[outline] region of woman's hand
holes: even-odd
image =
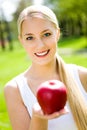
[[[65,114],[69,113],[69,112],[66,106],[64,107],[65,108],[60,110],[60,111],[52,113],[53,114],[46,115],[44,114],[39,104],[37,103],[36,103],[33,108],[33,110],[34,116],[38,116],[37,117],[49,120],[50,119],[57,118]]]

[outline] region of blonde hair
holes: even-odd
[[[67,88],[68,92],[68,99],[72,113],[75,121],[78,128],[78,130],[86,130],[87,128],[87,107],[83,97],[79,89],[79,88],[76,83],[68,69],[66,64],[65,63],[59,55],[57,55],[57,59],[59,72],[61,79],[65,84]],[[26,18],[31,16],[32,17],[39,17],[44,18],[50,21],[54,24],[56,28],[59,28],[58,22],[56,16],[52,10],[45,6],[41,5],[37,6],[38,5],[34,5],[30,6],[23,10],[19,16],[18,21],[18,31],[20,35],[21,33],[21,26],[23,22]]]
[[[50,21],[54,24],[56,28],[59,28],[58,20],[57,20],[56,16],[52,10],[45,6],[41,5],[33,5],[31,6],[30,6],[26,8],[20,13],[17,23],[18,29],[18,33],[21,34],[21,27],[24,20],[29,17],[38,17],[46,19]]]
[[[78,130],[86,130],[87,128],[87,106],[86,101],[85,101],[81,92],[79,89],[79,85],[78,87],[73,77],[72,78],[72,74],[71,74],[67,65],[58,54],[57,56],[58,66],[59,72],[62,82],[66,85],[68,92],[68,99],[69,103],[74,119],[77,126]]]

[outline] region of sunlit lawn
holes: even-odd
[[[0,50],[0,130],[11,130],[9,119],[7,114],[6,107],[4,99],[3,90],[5,83],[13,77],[20,73],[26,69],[28,68],[28,67],[31,63],[31,62],[23,49],[20,45],[17,45],[16,49],[12,51],[7,51],[9,50],[4,51],[4,52]],[[87,67],[87,55],[84,55],[81,54],[77,55],[62,55],[62,56],[67,63],[75,63],[79,65],[81,65]]]
[[[64,60],[68,63],[75,63],[75,64],[83,66],[87,68],[87,55],[71,55],[73,56],[69,56],[65,57],[67,56],[62,56]]]
[[[13,77],[26,69],[30,63],[29,59],[28,58],[25,54],[24,50],[19,46],[17,47],[19,48],[11,52],[9,51],[2,52],[1,50],[0,55],[0,130],[11,130],[11,129],[8,117],[6,110],[6,108],[3,94],[3,90],[5,83],[11,79]]]

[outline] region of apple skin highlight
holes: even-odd
[[[67,92],[66,87],[61,81],[57,80],[51,80],[47,81],[43,83],[38,87],[37,92],[37,96],[36,94],[38,102],[40,105],[42,109],[44,114],[51,114],[60,110],[63,109],[66,103],[67,99]]]

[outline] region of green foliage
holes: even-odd
[[[64,0],[48,0],[45,2],[44,0],[44,4],[49,5],[47,6],[53,5],[52,8],[53,8],[55,12],[59,12],[61,17],[63,17],[66,16],[64,17],[68,16],[67,17],[69,16],[69,18],[71,14],[70,13],[72,13],[74,15],[76,15],[84,13],[86,16],[87,12],[87,7],[86,9],[87,4],[87,0],[79,0],[79,2],[78,2],[75,0],[66,0],[68,1]],[[63,16],[61,14],[62,12],[63,14]]]
[[[51,7],[52,7],[52,8],[57,16],[58,19],[61,27],[63,31],[63,35],[64,37],[69,36],[74,36],[72,35],[76,36],[77,34],[77,36],[86,35],[87,37],[87,6],[86,8],[87,4],[87,0],[79,0],[79,2],[78,2],[75,0],[66,0],[68,1],[64,0],[47,0],[47,2],[45,4]]]

